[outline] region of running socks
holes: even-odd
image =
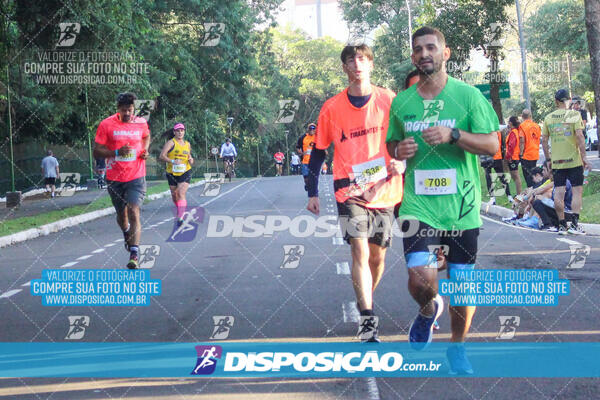
[[[183,199],[184,200],[179,200],[175,202],[175,204],[177,211],[177,217],[178,219],[182,219],[187,207],[187,200]]]
[[[360,310],[360,316],[374,316],[373,310],[371,309]]]
[[[131,247],[130,245],[130,249],[129,247],[131,253],[139,254],[137,253],[139,253],[139,249],[138,245],[132,245]]]

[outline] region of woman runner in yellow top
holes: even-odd
[[[166,176],[174,203],[176,207],[177,219],[178,226],[183,223],[183,216],[187,208],[186,194],[191,178],[191,165],[193,165],[194,161],[191,155],[191,147],[189,142],[183,139],[185,132],[185,126],[181,123],[177,123],[169,133],[170,137],[163,147],[158,159],[166,163]]]

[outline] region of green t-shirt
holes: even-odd
[[[500,130],[497,116],[490,104],[478,89],[449,76],[448,81],[441,93],[432,100],[425,100],[417,93],[417,84],[398,94],[391,106],[387,141],[400,141],[413,135],[418,147],[416,155],[406,161],[404,198],[400,210],[400,217],[417,219],[437,229],[446,230],[461,230],[478,228],[482,224],[480,216],[481,192],[478,161],[477,156],[462,149],[458,145],[445,144],[430,146],[422,138],[422,131],[427,128],[439,125],[477,134],[486,134]]]
[[[577,144],[576,131],[580,129],[583,130],[583,123],[580,112],[572,110],[559,109],[547,115],[543,125],[542,134],[547,137],[549,136],[551,141],[551,156],[553,169],[564,169],[577,167],[583,165],[580,152]]]

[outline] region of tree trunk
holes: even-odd
[[[598,120],[598,115],[600,115],[600,0],[585,0],[585,17],[586,21],[588,45],[590,56],[592,79],[594,90],[595,99],[596,121]],[[600,153],[600,146],[598,152]]]
[[[501,76],[501,72],[499,69],[499,53],[497,49],[490,49],[490,73],[489,77],[490,89],[490,96],[493,108],[495,111],[501,124],[503,123],[502,106],[500,100],[499,94],[500,86],[504,80]]]

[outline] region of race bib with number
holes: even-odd
[[[415,193],[418,195],[440,195],[453,194],[457,193],[456,176],[456,169],[442,169],[440,170],[415,170]]]
[[[383,179],[387,178],[388,174],[387,169],[385,163],[385,159],[386,158],[383,157],[356,165],[352,166],[355,182],[358,184],[366,184],[376,182]]]
[[[172,169],[174,173],[180,173],[185,172],[186,168],[186,164],[173,164]]]
[[[131,149],[129,152],[123,155],[119,154],[119,155],[115,157],[115,161],[124,162],[129,162],[134,161],[137,159],[136,155],[136,151],[135,149]]]

